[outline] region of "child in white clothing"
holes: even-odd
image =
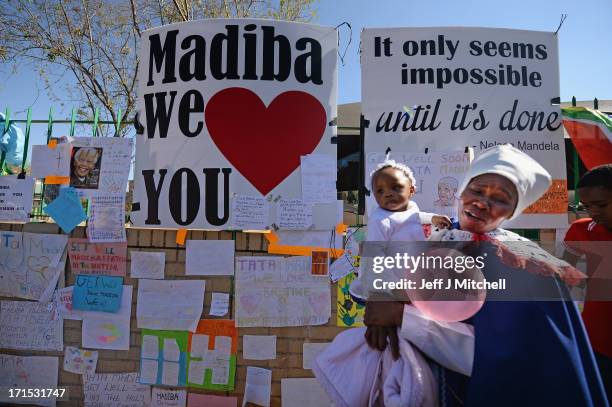
[[[425,212],[420,212],[417,204],[409,199],[414,195],[416,182],[412,170],[407,166],[392,160],[384,160],[371,174],[371,191],[378,205],[369,216],[366,237],[366,242],[379,242],[381,255],[385,250],[386,242],[425,241],[425,235],[421,224],[432,224],[439,228],[447,228],[451,227],[451,221],[448,217]],[[368,296],[365,282],[360,275],[360,279],[356,280],[351,284],[350,291],[353,297],[362,301],[366,300]]]

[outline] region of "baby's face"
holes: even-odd
[[[376,202],[382,208],[389,211],[398,212],[408,210],[409,201],[415,190],[409,178],[405,175],[403,171],[389,167],[377,172],[372,180],[373,191]]]

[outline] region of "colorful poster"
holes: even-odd
[[[356,279],[356,275],[352,273],[340,279],[337,284],[337,326],[342,327],[363,327],[364,325],[363,320],[365,312],[365,306],[359,304],[353,300],[349,292],[350,283]]]
[[[88,373],[91,374],[95,373],[98,357],[98,352],[94,351],[81,349],[74,347],[66,346],[64,356],[64,362],[63,369],[66,371],[77,374],[84,374]]]
[[[17,176],[0,176],[0,221],[7,222],[29,222],[33,203],[34,183],[34,178],[28,177],[24,179],[18,179]]]
[[[145,134],[137,139],[134,200],[141,209],[132,213],[132,219],[138,227],[209,229],[228,229],[232,220],[230,196],[301,198],[300,156],[314,153],[336,157],[336,144],[331,142],[337,127],[328,125],[336,116],[337,34],[334,28],[293,22],[250,19],[225,19],[187,22],[171,26],[153,28],[143,33],[139,55],[137,110],[146,129]],[[173,67],[184,61],[204,43],[209,47],[207,63],[197,64],[186,75],[177,75]],[[241,120],[236,120],[236,112],[240,112]],[[225,48],[242,51],[225,52]]]
[[[121,299],[123,288],[123,277],[82,275],[77,275],[73,291],[72,302],[72,308],[76,310],[91,311],[98,311],[112,313],[118,312],[121,306]]]
[[[60,275],[65,266],[67,236],[61,235],[25,233],[8,231],[1,231],[0,236],[0,282],[0,295],[24,298],[46,302],[51,300]]]
[[[189,356],[187,370],[187,386],[220,391],[229,391],[234,390],[237,352],[237,330],[233,320],[200,320],[196,332],[190,335],[189,344]]]
[[[202,314],[204,300],[205,280],[148,280],[144,279],[139,281],[137,308],[137,316],[138,328],[169,330],[186,330],[194,332]]]
[[[311,275],[311,258],[306,256],[285,257],[257,257],[236,257],[236,326],[241,327],[270,327],[320,325],[327,323],[331,315],[331,297],[328,276]]]
[[[150,405],[151,399],[151,390],[150,386],[139,383],[138,373],[109,373],[105,374],[85,374],[83,377],[84,407],[145,407]]]
[[[58,373],[59,360],[57,357],[39,356],[28,357],[0,354],[0,389],[4,389],[0,394],[0,403],[15,404],[24,404],[51,407],[56,406],[56,398],[65,396],[65,390],[58,389]],[[9,389],[57,389],[57,393],[53,392],[52,396],[47,398],[35,397],[19,397],[21,398],[10,397]]]
[[[365,130],[365,157],[390,150],[391,158],[410,162],[418,185],[439,185],[441,177],[455,178],[463,172],[464,163],[450,163],[435,174],[429,163],[401,157],[402,152],[424,153],[427,148],[429,152],[464,151],[466,147],[474,148],[476,157],[485,149],[499,144],[510,143],[531,156],[548,170],[554,181],[547,196],[540,198],[541,203],[552,200],[553,204],[538,204],[518,218],[504,225],[513,228],[555,228],[567,225],[567,194],[565,148],[560,108],[550,101],[560,94],[559,77],[558,36],[553,32],[484,28],[437,27],[433,28],[392,28],[366,29],[361,32],[362,96],[362,114],[370,124]],[[454,183],[450,181],[449,191],[443,191],[438,198],[446,204],[452,199],[451,193]],[[367,170],[364,186],[370,188],[370,178]]]
[[[121,300],[121,306],[118,312],[113,314],[104,312],[92,311],[80,311],[83,319],[82,328],[82,346],[86,348],[120,350],[129,350],[130,344],[130,322],[132,302],[132,286],[128,286],[124,285]]]
[[[0,348],[7,349],[42,350],[50,350],[59,351],[63,350],[63,321],[56,312],[53,303],[47,304],[25,301],[0,301]]]
[[[127,247],[127,243],[91,243],[88,239],[80,238],[69,238],[68,250],[71,272],[76,274],[108,275],[113,276],[126,276]]]
[[[185,386],[186,380],[186,373],[189,331],[167,331],[143,329],[141,332],[142,344],[141,349],[140,378],[140,382],[146,384],[156,384],[172,386]]]

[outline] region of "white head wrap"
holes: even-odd
[[[404,164],[395,161],[391,159],[386,159],[386,160],[378,164],[374,170],[370,174],[370,182],[372,182],[372,179],[377,172],[385,168],[392,168],[397,169],[401,171],[410,179],[412,185],[416,190],[416,180],[412,171],[411,168]]]
[[[477,176],[490,173],[500,175],[510,180],[516,187],[518,194],[518,203],[510,219],[514,219],[522,213],[524,209],[536,201],[547,191],[551,184],[551,176],[541,165],[528,155],[512,146],[508,144],[504,144],[486,150],[472,162],[469,170],[460,186],[459,191],[463,192],[471,180]]]

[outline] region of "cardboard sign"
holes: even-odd
[[[121,300],[123,288],[123,278],[119,277],[99,276],[77,275],[73,291],[72,306],[74,310],[98,311],[114,313],[118,312],[121,306]]]
[[[337,35],[334,28],[282,21],[248,19],[195,21],[150,29],[143,33],[139,55],[137,108],[146,133],[137,138],[134,201],[140,204],[140,211],[131,213],[134,224],[141,227],[227,229],[231,224],[231,196],[240,196],[267,197],[271,194],[285,198],[302,199],[300,157],[313,153],[336,157],[336,145],[330,142],[337,129],[327,124],[336,116]]]
[[[91,243],[87,239],[77,238],[71,238],[69,241],[68,250],[72,274],[79,274],[104,275],[115,276],[126,276],[127,243]]]
[[[476,157],[482,151],[498,144],[511,143],[543,165],[563,189],[560,196],[567,196],[565,155],[560,107],[552,104],[550,100],[560,94],[559,79],[558,38],[554,32],[458,27],[437,27],[433,28],[394,28],[364,29],[361,34],[362,94],[362,114],[370,123],[365,132],[365,155],[390,151],[391,158],[396,159],[396,152],[419,152],[462,151],[467,147],[474,148]],[[567,225],[567,206],[555,205],[555,212],[548,210],[531,212],[505,224],[506,228],[555,228]],[[435,174],[430,163],[411,160],[411,166],[418,184],[437,185],[441,177],[455,177],[461,173],[462,163],[449,161],[443,171]],[[450,203],[451,195],[445,191],[441,200]],[[365,188],[370,188],[370,177],[366,170]],[[541,204],[533,209],[544,208]]]

